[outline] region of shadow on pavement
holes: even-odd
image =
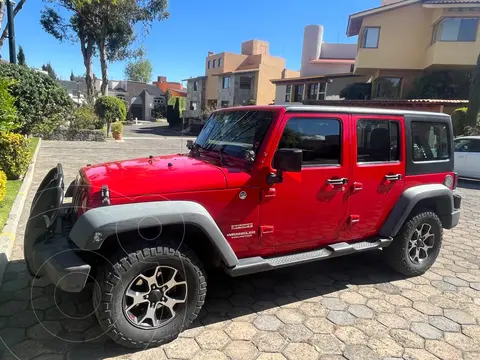
[[[41,354],[68,354],[68,359],[101,359],[128,354],[139,350],[132,350],[119,347],[103,333],[96,320],[92,303],[91,284],[81,293],[65,293],[41,279],[34,279],[29,275],[24,260],[9,262],[0,294],[0,336],[5,345],[0,343],[0,348],[3,353],[1,359],[31,359]],[[190,327],[193,332],[195,328],[216,324],[241,317],[255,316],[268,313],[271,308],[294,306],[298,301],[304,300],[315,303],[330,294],[360,285],[369,284],[384,292],[398,293],[399,289],[388,282],[403,278],[388,269],[383,263],[381,251],[350,256],[293,267],[237,278],[231,278],[217,271],[209,273],[208,293],[206,302],[198,318]]]
[[[457,187],[467,189],[476,190],[480,190],[480,181],[466,180],[460,179]]]

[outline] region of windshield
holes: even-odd
[[[270,111],[226,111],[212,114],[196,140],[196,144],[201,148],[206,150],[219,151],[233,157],[241,158],[245,158],[245,151],[254,151],[255,156],[259,149],[274,116],[274,113]]]

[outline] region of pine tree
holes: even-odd
[[[23,46],[19,46],[19,48],[17,56],[17,61],[19,65],[26,66],[26,63],[24,51],[22,47]]]
[[[73,72],[73,71],[72,69],[70,76],[70,81],[75,81],[75,76]]]
[[[42,65],[42,70],[47,72],[50,77],[55,80],[57,79],[57,77],[56,73],[53,68],[50,62],[49,63]]]

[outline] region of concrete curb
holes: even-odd
[[[18,193],[15,199],[8,217],[7,221],[0,234],[0,285],[2,284],[3,276],[11,254],[14,245],[16,232],[19,224],[19,222],[25,203],[27,197],[33,181],[33,176],[37,158],[42,140],[40,138],[34,153],[30,164]]]

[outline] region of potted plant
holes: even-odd
[[[112,135],[115,140],[121,140],[122,138],[123,128],[123,124],[119,121],[112,123],[111,128]]]

